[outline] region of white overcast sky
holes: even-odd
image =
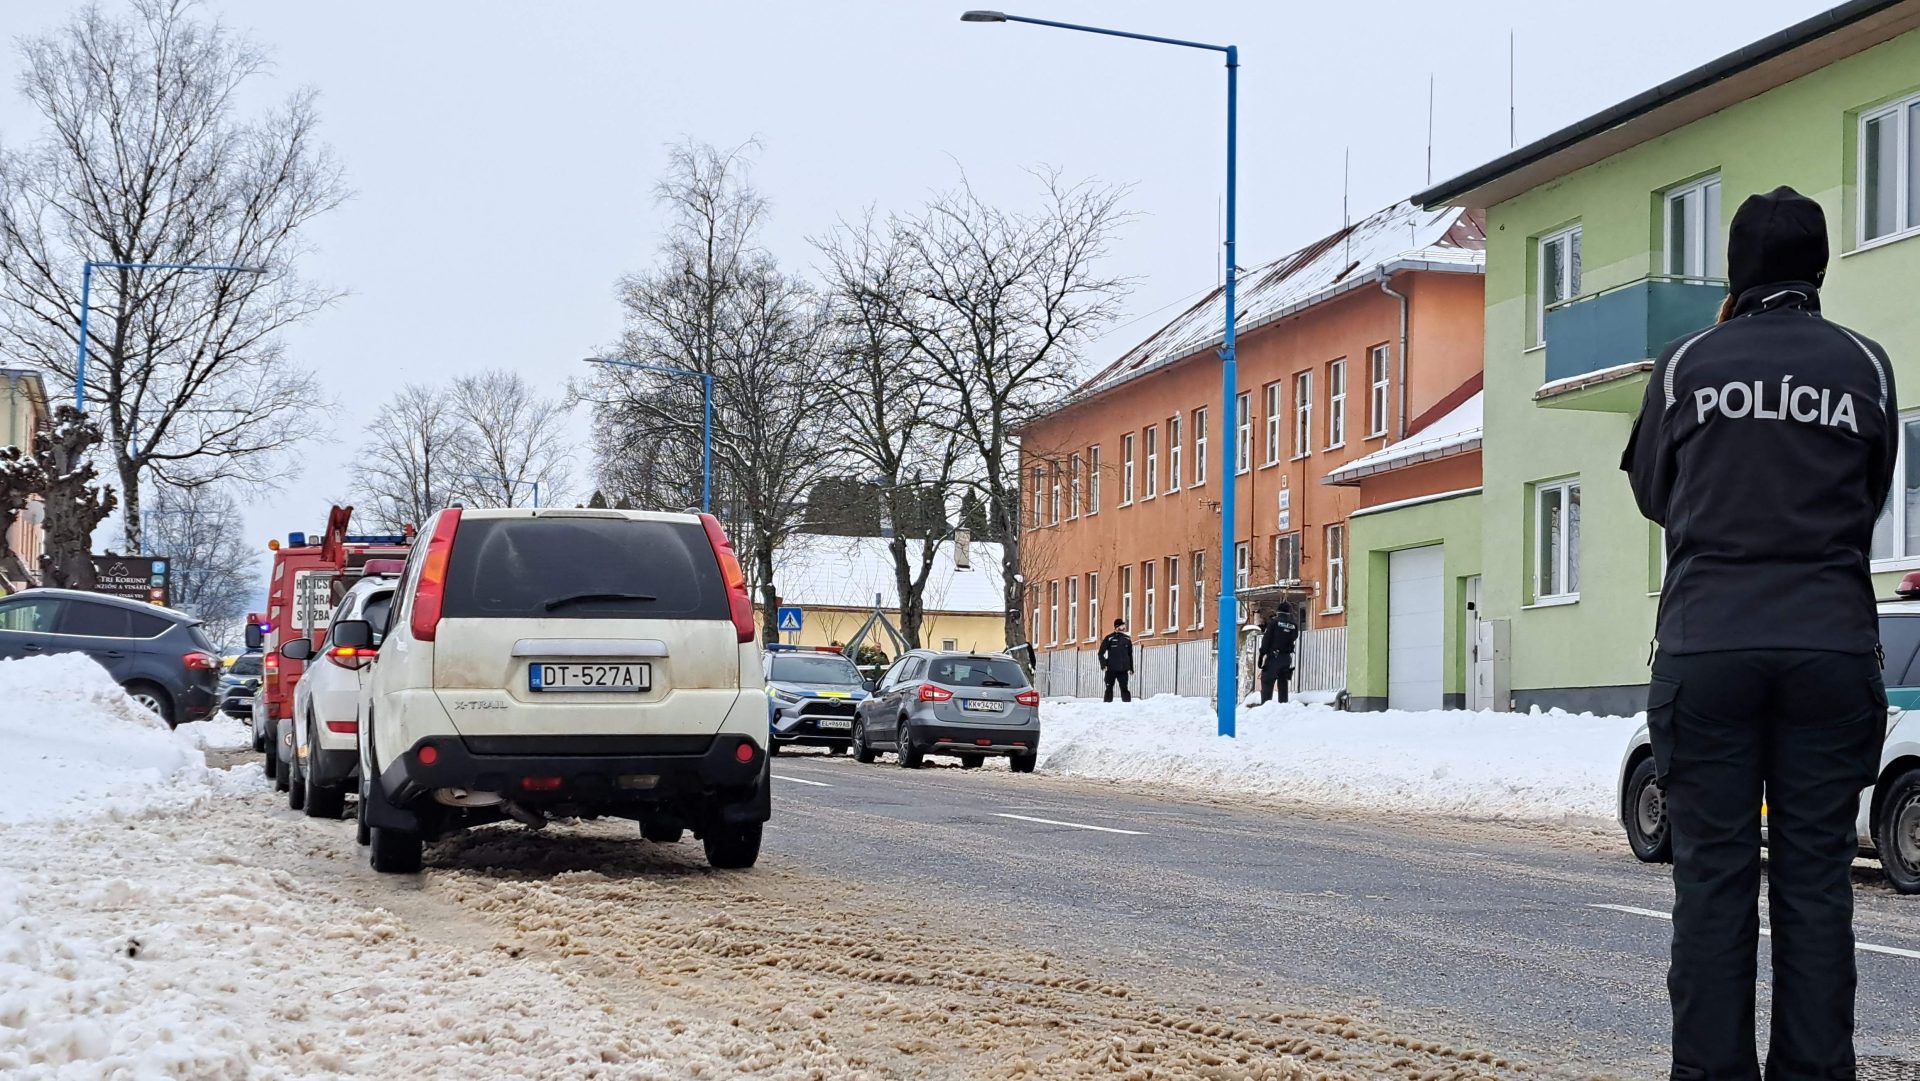
[[[862,207],[909,208],[965,171],[992,197],[1019,201],[1031,192],[1024,169],[1041,164],[1131,186],[1136,219],[1115,245],[1115,269],[1140,278],[1127,318],[1090,352],[1102,363],[1152,329],[1165,308],[1214,284],[1222,175],[1224,78],[1218,55],[1026,26],[960,24],[964,0],[740,0],[736,2],[393,0],[211,0],[203,10],[253,34],[278,60],[261,100],[304,84],[320,88],[324,135],[344,161],[355,199],[316,226],[305,274],[351,291],[347,299],[289,336],[290,360],[314,369],[344,408],[310,416],[304,457],[311,481],[247,502],[252,540],[323,525],[325,496],[345,491],[363,428],[391,387],[483,368],[513,368],[555,390],[621,328],[614,279],[648,263],[660,230],[650,194],[668,143],[686,135],[718,144],[763,141],[755,180],[774,205],[767,245],[793,265],[812,261],[806,238]],[[1831,6],[1821,0],[1613,0],[1599,19],[1591,5],[1514,0],[1308,4],[1247,0],[1171,3],[1036,0],[1016,13],[1238,45],[1241,50],[1240,264],[1269,260],[1341,224],[1343,153],[1351,149],[1351,203],[1355,217],[1409,195],[1427,181],[1427,79],[1437,79],[1433,177],[1442,180],[1507,150],[1509,29],[1517,35],[1518,135],[1523,143]],[[17,92],[18,52],[0,53],[0,137],[14,145],[39,131]],[[70,0],[5,0],[0,34],[47,30],[82,5]]]

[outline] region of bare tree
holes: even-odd
[[[419,526],[435,511],[450,504],[459,485],[459,474],[469,467],[472,455],[468,433],[445,390],[424,384],[409,384],[395,394],[366,428],[367,439],[357,459],[356,491],[373,528],[394,533],[409,525]]]
[[[244,542],[245,530],[236,498],[222,486],[207,485],[184,489],[161,485],[155,490],[149,525],[155,553],[170,559],[171,606],[198,616],[223,651],[236,645],[245,613],[266,590],[254,571],[254,554]]]
[[[911,333],[914,277],[909,251],[889,223],[878,222],[870,212],[857,222],[845,222],[815,244],[825,261],[826,286],[833,303],[831,361],[823,375],[834,402],[834,416],[845,428],[844,447],[876,488],[892,527],[889,546],[900,605],[900,632],[911,648],[921,648],[926,589],[940,544],[952,541],[953,525],[945,509],[960,456],[960,442],[939,420],[953,405],[953,395]],[[921,512],[931,503],[942,509],[936,522]]]
[[[766,636],[775,637],[774,551],[800,525],[806,493],[834,468],[837,446],[825,433],[830,401],[818,372],[827,324],[822,304],[801,281],[784,273],[756,241],[766,204],[750,185],[744,147],[729,152],[689,141],[673,148],[669,172],[656,192],[671,221],[654,270],[628,277],[620,284],[629,326],[621,341],[623,355],[636,361],[711,375],[714,385],[715,506],[739,540],[760,598]],[[620,470],[638,475],[642,489],[685,491],[688,464],[697,465],[702,437],[702,389],[699,380],[612,367],[601,370],[577,393],[596,407],[598,450],[603,457],[627,457]],[[665,481],[647,479],[646,467],[665,467]]]
[[[11,445],[0,449],[0,577],[0,587],[4,586],[5,577],[32,584],[34,580],[32,572],[12,546],[12,535],[15,524],[36,498],[43,497],[46,485],[45,472],[30,451]]]
[[[112,487],[94,484],[98,472],[92,462],[93,452],[103,437],[98,425],[70,405],[56,407],[51,428],[35,435],[37,461],[44,478],[46,545],[41,557],[42,581],[55,587],[90,590],[97,584],[92,559],[92,536],[96,528],[119,504]]]
[[[915,300],[906,324],[953,402],[941,421],[966,450],[970,481],[984,504],[994,537],[1002,542],[1009,644],[1026,642],[1025,599],[1018,583],[1022,538],[1017,434],[1025,423],[1070,390],[1082,349],[1117,313],[1130,281],[1104,273],[1102,266],[1111,238],[1129,216],[1120,206],[1126,189],[1089,183],[1067,184],[1056,173],[1040,173],[1044,197],[1038,210],[1018,213],[988,204],[965,182],[904,224],[902,238],[912,256]]]
[[[569,476],[570,453],[565,431],[568,405],[562,396],[543,397],[520,375],[502,369],[454,379],[448,400],[452,417],[458,425],[461,455],[448,485],[459,498],[480,506],[512,507],[533,504],[556,505],[565,497]]]
[[[22,90],[47,125],[38,142],[0,151],[0,347],[74,385],[83,262],[232,265],[259,268],[258,274],[104,267],[94,275],[85,401],[100,417],[125,500],[125,543],[138,549],[141,475],[184,485],[257,478],[275,453],[298,437],[321,402],[316,382],[285,358],[278,334],[332,302],[338,294],[299,279],[292,266],[307,251],[303,229],[346,197],[338,165],[317,139],[313,91],[303,90],[258,118],[237,118],[238,101],[268,64],[262,49],[218,23],[192,19],[193,0],[131,0],[132,16],[119,19],[87,7],[56,32],[23,41]]]

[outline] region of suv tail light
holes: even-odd
[[[367,647],[338,646],[328,648],[325,652],[326,658],[337,666],[351,670],[358,670],[363,668],[374,658],[375,650]]]
[[[1016,700],[1020,705],[1032,707],[1037,707],[1040,703],[1040,696],[1036,690],[1029,689],[1021,692],[1016,695]]]
[[[218,659],[207,653],[195,651],[186,653],[182,659],[185,668],[189,670],[205,671],[218,669],[220,667]]]
[[[717,517],[702,512],[699,516],[717,558],[729,596],[730,612],[740,643],[749,643],[755,641],[755,628],[751,600],[740,562]]]
[[[462,510],[456,507],[439,512],[423,558],[423,565],[411,606],[410,630],[417,640],[434,641],[443,608],[445,583],[451,551]]]
[[[953,692],[941,687],[931,684],[921,684],[918,690],[918,699],[923,702],[944,702],[949,701],[954,697]]]

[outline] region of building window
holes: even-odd
[[[956,639],[947,638],[942,640],[942,647],[943,651],[951,652],[956,651],[958,647]]]
[[[1141,564],[1143,595],[1144,593],[1144,619],[1140,634],[1149,635],[1154,633],[1157,608],[1156,575],[1156,563],[1150,560]]]
[[[1538,308],[1536,312],[1536,345],[1545,345],[1545,314],[1548,308],[1579,295],[1581,287],[1581,227],[1575,227],[1541,238],[1538,242]]]
[[[1067,615],[1064,641],[1071,643],[1078,637],[1079,619],[1079,578],[1076,576],[1067,578],[1065,582]]]
[[[1343,522],[1326,526],[1325,538],[1326,548],[1325,552],[1327,613],[1344,611],[1345,589],[1345,526]]]
[[[1182,419],[1178,414],[1167,419],[1168,443],[1168,462],[1166,491],[1170,492],[1177,491],[1181,485],[1182,457],[1182,440],[1183,436]]]
[[[1043,467],[1035,467],[1032,472],[1033,482],[1033,520],[1029,528],[1036,529],[1044,525],[1045,495],[1045,472]]]
[[[1097,444],[1089,448],[1088,503],[1087,515],[1098,514],[1101,504],[1101,449]]]
[[[1580,502],[1580,483],[1577,478],[1553,483],[1537,485],[1535,491],[1534,546],[1536,603],[1555,603],[1577,600],[1579,592]]]
[[[1251,398],[1249,393],[1241,392],[1236,399],[1236,475],[1246,473],[1250,470],[1251,448]]]
[[[1122,450],[1123,454],[1123,473],[1120,505],[1124,507],[1132,504],[1134,500],[1136,467],[1135,458],[1135,436],[1130,433],[1123,436]]]
[[[1069,500],[1068,515],[1070,519],[1076,519],[1081,515],[1083,506],[1083,479],[1084,461],[1080,454],[1076,453],[1070,456],[1069,467]]]
[[[1049,644],[1056,646],[1060,643],[1059,633],[1060,629],[1060,584],[1058,580],[1048,582]]]
[[[1180,596],[1179,557],[1170,555],[1166,558],[1165,577],[1167,595],[1165,628],[1170,634],[1178,630],[1181,615]]]
[[[1030,591],[1029,603],[1031,615],[1030,620],[1031,628],[1028,643],[1037,645],[1040,641],[1042,612],[1040,602],[1041,598],[1039,588],[1036,584]]]
[[[1920,556],[1920,414],[1911,414],[1902,418],[1902,430],[1895,486],[1875,526],[1871,557],[1876,561],[1906,559]]]
[[[1119,616],[1130,628],[1133,623],[1133,598],[1132,569],[1131,565],[1123,565],[1119,568],[1120,580],[1120,593],[1121,611]]]
[[[1383,344],[1372,347],[1369,352],[1369,371],[1370,387],[1368,411],[1369,417],[1369,437],[1385,436],[1388,430],[1390,367],[1390,351],[1388,345]]]
[[[1144,472],[1144,499],[1152,499],[1158,494],[1159,474],[1159,432],[1157,426],[1148,426],[1144,433],[1145,453]]]
[[[1191,562],[1193,569],[1193,629],[1198,630],[1204,628],[1206,604],[1205,571],[1206,552],[1197,550],[1191,554]]]
[[[1208,412],[1206,408],[1200,408],[1193,411],[1194,450],[1193,459],[1193,485],[1202,486],[1207,482],[1208,470]]]
[[[1248,587],[1250,575],[1250,545],[1246,542],[1237,542],[1234,551],[1234,585],[1237,598]],[[1237,600],[1237,625],[1245,626],[1248,615],[1245,600]]]
[[[1086,640],[1092,642],[1103,633],[1100,621],[1100,608],[1099,577],[1097,572],[1089,572],[1086,576],[1086,593],[1088,610],[1087,631]]]
[[[1266,408],[1265,429],[1265,464],[1270,465],[1276,464],[1282,456],[1282,430],[1283,426],[1282,387],[1278,381],[1265,386],[1265,404]]]
[[[1057,465],[1048,466],[1048,471],[1050,487],[1050,524],[1058,525],[1061,518],[1062,498],[1061,468]]]
[[[1305,458],[1310,454],[1312,439],[1312,371],[1303,371],[1294,376],[1294,421],[1293,454],[1294,458]]]
[[[1913,97],[1864,115],[1861,120],[1860,206],[1861,242],[1865,243],[1920,229],[1920,97]]]
[[[1297,532],[1280,535],[1275,538],[1275,582],[1299,581],[1301,574],[1301,535]]]
[[[1342,358],[1330,362],[1328,366],[1329,413],[1327,419],[1327,441],[1329,449],[1343,447],[1346,439],[1346,405],[1347,401],[1346,360]]]
[[[1719,279],[1724,276],[1723,259],[1724,246],[1720,238],[1721,184],[1719,177],[1715,176],[1668,192],[1665,198],[1665,274],[1676,277]]]

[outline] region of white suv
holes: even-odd
[[[294,690],[292,717],[277,723],[289,728],[291,751],[286,790],[290,809],[303,810],[309,817],[340,818],[344,812],[346,796],[358,776],[358,735],[361,700],[371,674],[368,667],[381,639],[403,561],[396,559],[369,560],[361,572],[361,579],[348,590],[329,619],[329,626],[348,620],[367,621],[373,628],[371,647],[342,646],[325,638],[316,651],[326,663],[308,664]],[[305,637],[290,641],[280,652],[289,659],[307,662],[315,658],[316,647]]]
[[[359,816],[375,870],[410,873],[421,866],[422,842],[509,817],[536,827],[559,816],[600,815],[635,819],[648,840],[671,843],[689,829],[703,840],[708,863],[720,869],[754,864],[770,809],[766,707],[750,599],[737,557],[713,516],[594,510],[451,509],[435,513],[409,555],[373,665],[361,716]],[[364,619],[333,624],[329,639],[335,647],[371,648],[374,628]]]

